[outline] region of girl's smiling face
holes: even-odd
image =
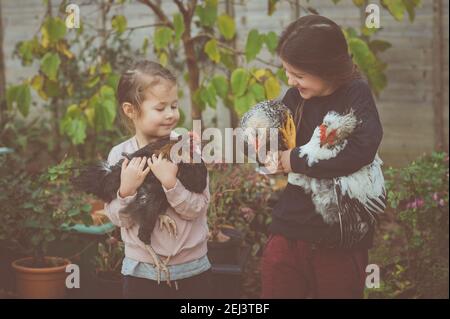
[[[321,78],[315,75],[306,72],[292,66],[283,60],[282,59],[282,63],[285,70],[289,85],[297,88],[302,98],[306,100],[314,97],[330,95],[335,91],[335,87]]]
[[[167,80],[164,80],[145,91],[145,98],[140,106],[140,114],[136,117],[133,120],[136,130],[147,136],[154,138],[164,137],[170,135],[170,133],[176,126],[180,117],[178,106],[178,92],[177,85]]]

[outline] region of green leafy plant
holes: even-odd
[[[266,176],[256,173],[253,166],[249,164],[236,165],[224,164],[215,164],[209,167],[210,171],[210,188],[212,191],[210,204],[208,210],[208,220],[212,238],[214,239],[220,229],[221,226],[226,225],[232,226],[242,231],[246,236],[250,236],[250,231],[254,230],[265,231],[265,226],[268,222],[267,217],[268,208],[267,203],[271,194],[270,179]],[[248,242],[253,245],[257,243],[249,239]],[[259,245],[254,247],[255,252],[259,249]]]
[[[5,247],[16,250],[33,257],[33,266],[40,267],[45,266],[45,259],[50,243],[59,240],[63,240],[68,237],[67,227],[81,221],[88,226],[92,223],[91,213],[91,205],[87,203],[86,196],[76,195],[69,180],[72,171],[73,161],[66,160],[55,166],[51,166],[43,172],[38,174],[32,174],[20,169],[21,165],[12,158],[4,156],[0,158],[1,164],[1,187],[0,201],[3,211],[0,217],[0,244]]]
[[[31,90],[35,91],[40,98],[44,108],[43,114],[50,112],[51,129],[45,136],[52,141],[47,148],[57,162],[63,152],[75,154],[84,159],[95,157],[106,152],[110,143],[104,143],[105,139],[121,137],[122,133],[115,124],[116,118],[116,107],[115,90],[119,78],[119,74],[132,58],[141,54],[141,50],[132,51],[129,44],[129,37],[132,32],[124,33],[126,22],[125,16],[111,16],[107,14],[113,6],[121,6],[123,1],[95,1],[99,8],[103,22],[101,28],[82,22],[79,29],[67,29],[64,21],[66,1],[61,1],[56,17],[48,10],[36,35],[31,39],[17,43],[15,53],[25,67],[34,64],[40,65],[38,72],[17,85],[13,85],[8,88],[6,95],[9,116],[7,121],[16,121],[12,110],[17,109],[24,118],[28,117],[33,103],[31,99]],[[40,114],[41,119],[46,117]],[[13,135],[10,129],[9,135]]]
[[[231,110],[233,126],[237,126],[238,116],[242,114],[253,104],[263,99],[276,97],[281,93],[281,87],[278,78],[285,80],[284,72],[279,72],[279,66],[258,57],[265,47],[273,58],[278,40],[275,32],[261,33],[255,29],[250,31],[243,49],[236,48],[236,40],[238,35],[234,18],[229,11],[220,12],[217,0],[193,1],[173,1],[179,10],[171,16],[153,0],[138,0],[149,8],[158,18],[159,22],[154,31],[153,38],[153,49],[163,65],[169,64],[177,68],[183,73],[189,88],[191,103],[191,114],[193,119],[201,119],[202,111],[207,107],[216,108],[219,99],[223,100],[224,105]],[[248,67],[248,63],[254,61],[264,62],[262,67]],[[180,54],[180,49],[184,49],[184,54]],[[143,44],[148,45],[147,38]]]
[[[124,0],[104,1],[96,0],[91,3],[98,6],[101,27],[90,25],[83,20],[79,29],[67,29],[63,21],[67,1],[61,0],[57,14],[53,16],[50,5],[37,33],[31,39],[17,43],[15,52],[25,66],[38,63],[39,71],[22,82],[8,88],[6,96],[9,113],[16,109],[23,117],[28,117],[33,104],[31,90],[35,91],[44,102],[44,107],[50,111],[50,126],[40,135],[49,140],[47,150],[57,163],[63,153],[74,154],[85,159],[96,157],[107,152],[113,140],[119,139],[123,133],[118,129],[114,93],[119,74],[130,58],[147,56],[150,45],[162,64],[177,68],[183,75],[189,89],[192,119],[200,119],[202,112],[207,106],[215,109],[219,100],[231,111],[232,127],[237,126],[239,117],[258,101],[278,97],[286,78],[280,64],[274,63],[278,37],[274,31],[263,33],[256,29],[249,30],[248,34],[242,34],[237,30],[233,12],[235,4],[227,1],[224,11],[217,0],[185,1],[172,0],[178,11],[170,15],[154,0],[137,0],[151,10],[151,23],[140,26],[129,26],[125,15],[111,15],[111,8],[127,6]],[[387,84],[385,73],[387,67],[378,54],[390,48],[391,44],[378,38],[373,40],[377,30],[361,26],[360,30],[345,29],[351,53],[362,71],[366,75],[373,90],[377,95]],[[408,14],[410,21],[414,20],[415,10],[420,4],[420,0],[380,0],[379,4],[399,22]],[[142,28],[154,28],[152,40],[146,37],[139,49],[131,49],[130,37],[133,32]],[[18,146],[23,149],[25,136],[19,134],[9,124],[7,132],[2,132],[2,138],[6,136],[10,148],[20,138],[23,142]],[[290,2],[290,5],[297,6],[305,12],[315,14],[320,13],[312,6],[303,6],[298,2]],[[273,14],[281,0],[269,0],[267,8],[268,17]],[[363,8],[367,1],[352,1],[357,6]],[[14,121],[15,116],[7,116],[5,123]],[[184,122],[185,117],[183,113],[180,123]],[[264,54],[269,60],[261,59]],[[244,40],[241,46],[239,39]]]
[[[382,275],[383,286],[379,289],[368,289],[369,296],[376,297],[393,297],[448,298],[449,246],[449,235],[448,231],[449,223],[449,174],[448,153],[434,153],[419,158],[406,167],[397,169],[391,168],[386,171],[389,204],[392,209],[391,220],[384,221],[376,249],[372,258],[384,271]]]
[[[260,283],[259,266],[260,254],[267,240],[268,235],[267,226],[271,221],[271,206],[280,189],[277,182],[279,178],[258,174],[255,170],[255,166],[248,164],[237,165],[223,164],[215,164],[210,167],[209,175],[210,179],[211,199],[208,211],[208,224],[211,234],[211,240],[219,240],[221,226],[231,226],[242,232],[244,236],[244,244],[250,246],[251,252],[246,269],[244,285],[244,295],[250,298],[255,298],[259,296]],[[285,179],[281,177],[280,182]]]
[[[201,112],[207,107],[216,108],[218,99],[222,99],[225,106],[230,109],[232,116],[232,125],[236,126],[238,116],[247,111],[250,106],[262,100],[275,98],[280,94],[282,82],[286,83],[286,78],[281,66],[261,58],[262,53],[268,53],[273,59],[278,42],[278,36],[275,32],[262,33],[256,29],[250,29],[247,35],[238,34],[233,16],[229,9],[220,13],[217,0],[193,1],[185,2],[174,0],[179,11],[171,17],[152,0],[139,0],[151,10],[161,21],[154,34],[154,49],[163,64],[177,65],[185,74],[185,79],[189,86],[191,99],[191,111],[193,119],[201,119]],[[361,70],[366,75],[374,92],[378,94],[385,88],[387,81],[384,72],[387,66],[377,54],[387,49],[392,45],[380,39],[373,40],[372,37],[378,29],[369,29],[362,25],[359,33],[354,29],[347,29],[346,33],[350,51]],[[381,0],[380,4],[398,21],[402,21],[405,11],[409,14],[410,20],[414,21],[414,9],[420,5],[420,1]],[[276,10],[277,4],[282,1],[272,0],[268,2],[268,15],[271,16]],[[305,7],[298,3],[290,3],[300,7],[307,13],[318,14],[317,10],[309,6]],[[238,48],[237,37],[246,39],[242,48]],[[353,1],[356,6],[361,7],[367,3],[364,1]],[[184,49],[184,57],[179,55],[181,45]],[[258,67],[254,66],[254,62],[260,63]],[[334,0],[335,5],[340,1]],[[199,31],[194,33],[194,29]]]

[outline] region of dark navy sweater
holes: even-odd
[[[297,129],[296,147],[291,153],[291,165],[293,172],[302,174],[315,178],[331,178],[348,175],[357,171],[373,161],[381,141],[383,133],[382,128],[371,90],[366,81],[362,79],[355,79],[347,84],[340,87],[330,95],[322,97],[315,97],[305,100],[303,114],[300,125]],[[268,230],[274,234],[280,234],[291,239],[299,239],[309,242],[328,245],[340,241],[339,224],[329,225],[324,222],[321,215],[316,212],[310,194],[306,194],[302,188],[296,185],[288,184],[274,208],[272,214],[272,222]],[[361,120],[361,124],[355,130],[349,138],[346,146],[335,158],[320,161],[310,167],[305,159],[298,156],[298,148],[309,141],[315,128],[321,124],[324,117],[331,110],[343,113],[350,108],[354,109],[357,118]],[[283,101],[294,114],[303,99],[296,88],[290,88],[284,96]],[[372,247],[373,237],[373,231],[370,231],[358,246],[368,248]]]

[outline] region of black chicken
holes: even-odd
[[[150,170],[142,185],[138,188],[136,198],[123,211],[127,213],[139,227],[138,237],[145,244],[147,249],[154,260],[155,267],[158,272],[158,283],[161,269],[166,272],[169,285],[170,281],[166,265],[170,257],[169,255],[165,262],[161,262],[151,246],[151,234],[158,220],[170,230],[174,228],[173,232],[176,236],[176,225],[165,213],[169,205],[161,183]],[[185,160],[179,163],[177,177],[184,186],[191,192],[202,193],[207,185],[207,169],[203,161],[199,163],[193,163],[193,139],[191,133],[188,138],[182,139],[181,135],[177,140],[172,140],[168,137],[150,143],[132,154],[123,153],[121,154],[130,160],[135,157],[145,157],[150,158],[154,153],[157,157],[162,153],[164,158],[170,159],[170,152],[173,146],[179,142],[184,143],[188,142],[189,158],[184,157]],[[82,167],[72,179],[74,186],[81,191],[92,194],[109,203],[115,198],[120,185],[121,167],[124,159],[121,159],[118,163],[111,165],[104,161]]]

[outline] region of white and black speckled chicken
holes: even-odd
[[[386,209],[386,193],[382,168],[382,162],[377,153],[373,162],[352,174],[331,179],[317,179],[291,172],[288,176],[289,183],[303,187],[307,193],[311,193],[316,210],[320,213],[327,224],[339,223],[341,230],[341,238],[340,247],[350,248],[360,241],[377,221],[378,215]],[[309,166],[319,161],[333,158],[346,147],[347,139],[360,123],[351,109],[347,114],[340,114],[333,111],[326,113],[322,124],[315,129],[309,142],[298,149],[298,157],[305,157]]]
[[[340,223],[341,237],[340,247],[351,247],[363,238],[377,219],[377,215],[383,212],[386,206],[386,194],[381,166],[382,162],[377,154],[373,162],[352,174],[331,179],[318,179],[309,177],[305,175],[292,172],[288,174],[288,182],[294,185],[301,186],[306,192],[311,194],[312,200],[317,212],[321,215],[327,224]],[[316,128],[309,142],[299,148],[298,157],[306,157],[309,167],[318,161],[334,158],[347,145],[347,139],[359,123],[353,111],[346,114],[339,114],[333,111],[326,114],[321,125]],[[295,148],[295,128],[292,130],[292,117],[286,116],[286,108],[281,102],[267,101],[258,104],[243,116],[241,126],[245,128],[278,128],[280,133],[280,150]],[[253,136],[248,136],[246,140],[254,145],[259,146],[254,141]]]
[[[244,144],[247,148],[250,147],[257,152],[264,148],[265,152],[270,151],[284,151],[295,147],[296,141],[296,132],[293,117],[291,111],[281,101],[275,100],[269,100],[258,103],[247,112],[243,116],[240,122],[240,126],[243,130],[243,136]],[[275,134],[271,134],[270,129],[276,129]],[[250,154],[248,149],[245,149],[246,154]],[[271,147],[271,144],[276,147]],[[260,164],[259,160],[259,156],[257,159]]]
[[[123,211],[128,214],[139,227],[138,237],[146,246],[153,259],[159,275],[161,270],[165,271],[169,279],[166,265],[168,261],[161,262],[151,246],[151,234],[158,220],[160,221],[160,227],[167,227],[170,232],[176,236],[176,224],[168,216],[164,215],[169,205],[161,183],[150,170],[142,185],[138,188],[136,198]],[[108,203],[115,199],[117,192],[120,187],[121,166],[124,159],[121,159],[118,163],[111,165],[104,161],[82,167],[72,179],[73,184],[81,191],[92,194]],[[178,163],[177,179],[191,192],[202,193],[207,185],[207,169],[203,161],[199,163],[192,163],[193,153],[193,139],[191,134],[184,140],[189,143],[190,157],[187,161]],[[172,140],[168,137],[151,143],[131,154],[122,153],[126,158],[131,159],[135,157],[145,157],[150,158],[153,154],[157,156],[162,153],[164,158],[170,159],[170,152],[172,148],[183,137],[179,136],[178,140]]]

